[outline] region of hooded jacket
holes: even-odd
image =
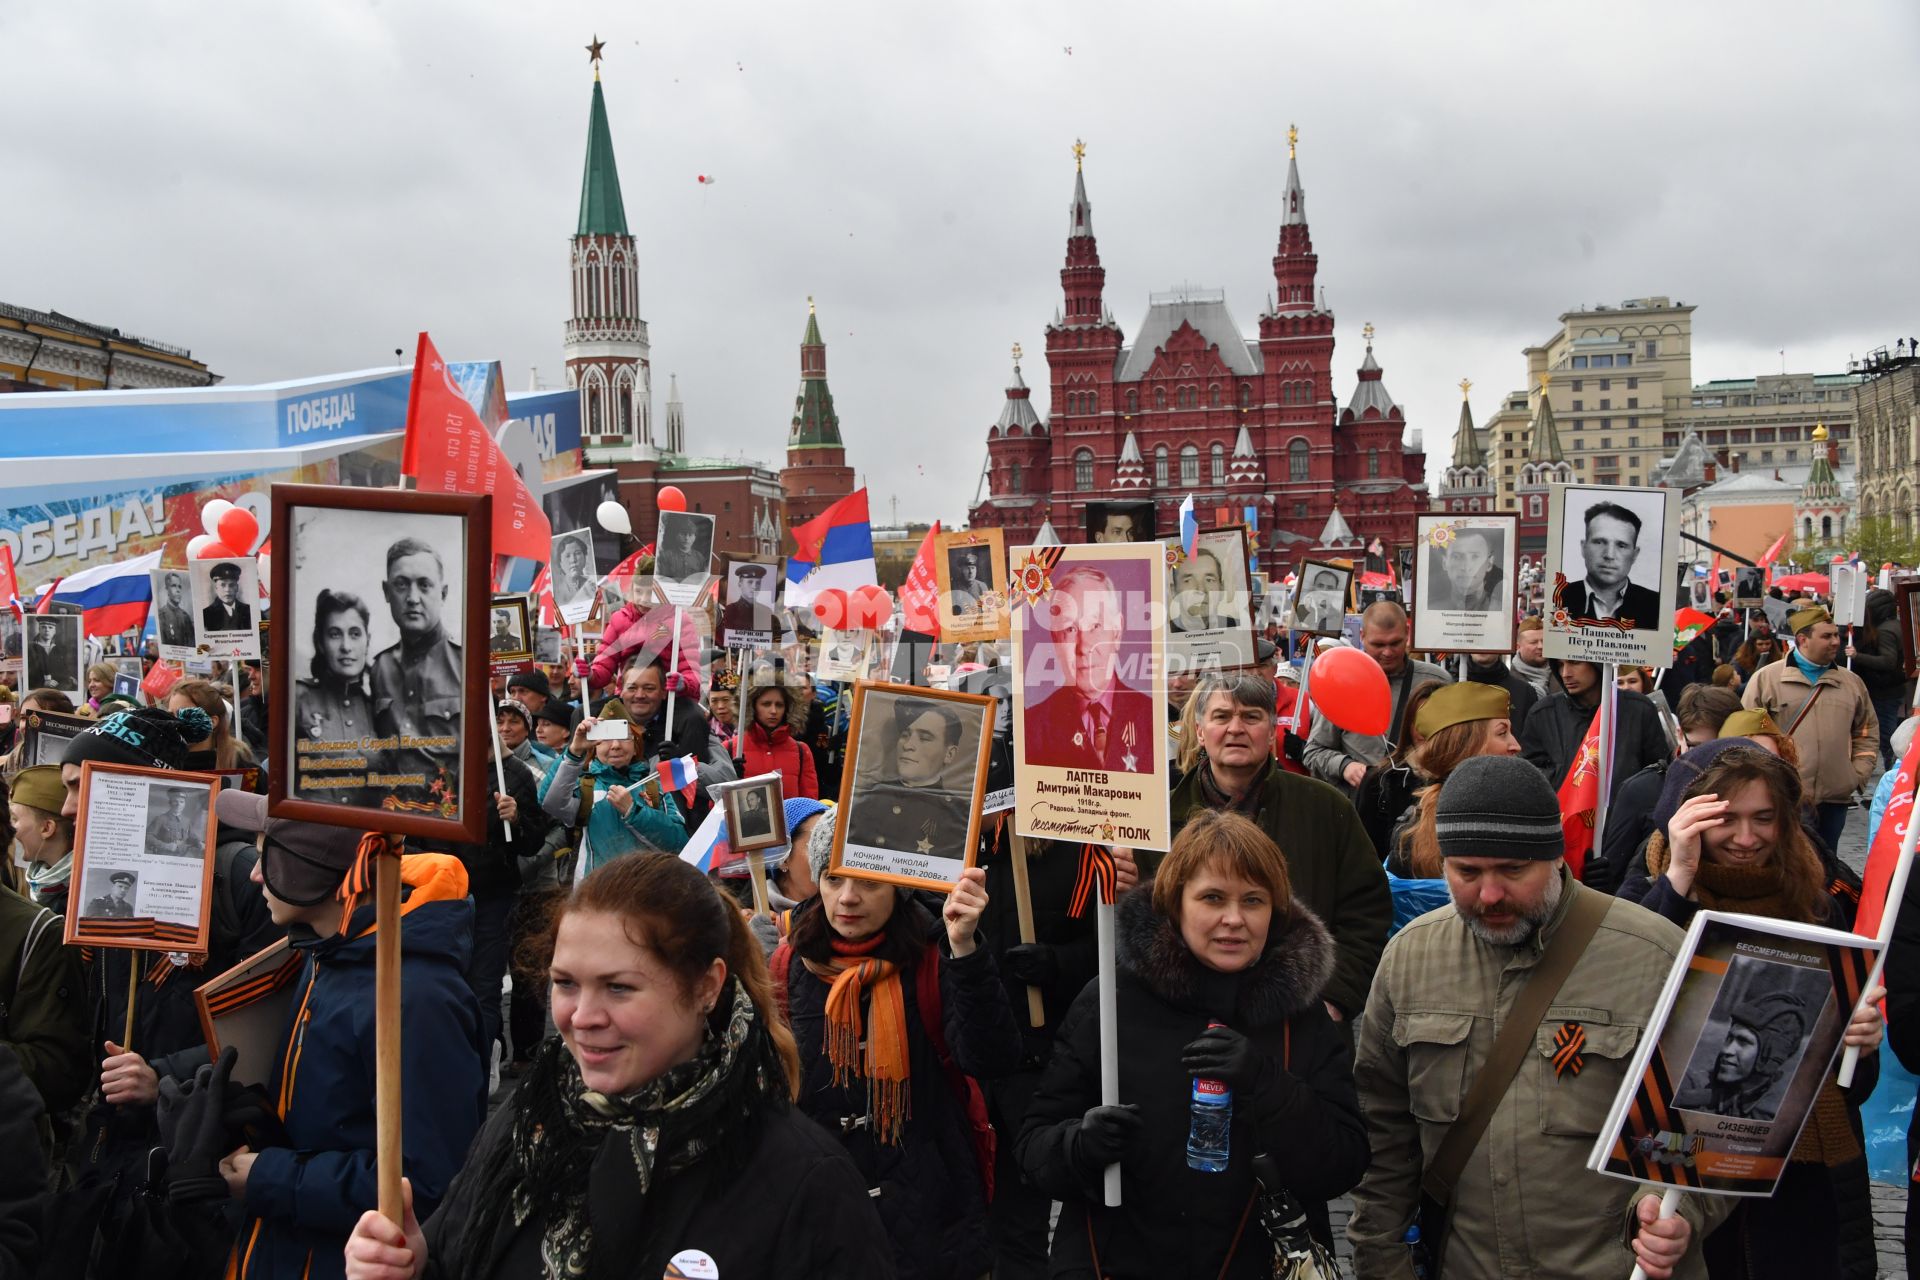
[[[356,906],[342,931],[324,939],[296,925],[292,945],[306,955],[293,1009],[270,1085],[292,1146],[260,1151],[247,1178],[236,1280],[323,1280],[344,1275],[343,1247],[360,1214],[377,1203],[375,1148],[374,906],[369,902]],[[402,1053],[404,1169],[413,1186],[415,1211],[424,1219],[445,1195],[485,1114],[487,1075],[478,1043],[479,1011],[464,974],[471,954],[473,917],[464,869],[451,855],[423,854],[402,858]]]
[[[590,764],[564,750],[540,785],[539,798],[542,809],[556,822],[577,827],[582,768],[593,781],[593,800],[581,845],[590,855],[583,871],[589,871],[621,855],[646,850],[678,854],[688,838],[687,826],[676,799],[664,795],[658,808],[637,797],[624,818],[606,794],[615,785],[637,788],[657,775],[652,766],[637,760],[619,769],[594,758]]]
[[[802,704],[790,687],[766,679],[752,678],[743,689],[741,716],[748,726],[736,737],[740,777],[749,777],[777,771],[782,775],[784,798],[819,799],[820,789],[811,750],[801,738],[806,726],[808,704]],[[752,705],[760,694],[774,687],[785,691],[786,718],[770,732],[759,724]]]
[[[1893,593],[1876,588],[1867,594],[1867,617],[1876,637],[1870,645],[1858,631],[1855,635],[1856,654],[1852,661],[1852,670],[1860,677],[1873,698],[1885,698],[1899,695],[1907,688],[1908,682],[1904,669],[1903,638]]]
[[[661,606],[645,611],[631,602],[620,605],[608,622],[590,669],[589,684],[596,691],[612,683],[626,660],[640,653],[658,653],[664,662],[671,657],[675,613],[679,615],[679,658],[675,669],[684,683],[677,696],[685,702],[695,701],[700,691],[700,658],[704,648],[693,619],[694,611]]]
[[[1151,886],[1144,884],[1121,899],[1117,925],[1117,994],[1122,1103],[1138,1107],[1144,1123],[1122,1166],[1123,1206],[1103,1208],[1103,1170],[1077,1153],[1081,1120],[1101,1100],[1098,992],[1090,983],[1061,1024],[1054,1052],[1017,1139],[1021,1167],[1034,1185],[1063,1203],[1050,1257],[1053,1276],[1091,1274],[1090,1239],[1105,1277],[1208,1280],[1221,1274],[1229,1243],[1254,1191],[1251,1160],[1263,1151],[1276,1158],[1283,1184],[1306,1209],[1318,1235],[1329,1233],[1324,1202],[1354,1186],[1368,1166],[1367,1136],[1354,1095],[1347,1032],[1330,1021],[1320,1002],[1336,961],[1333,941],[1316,917],[1297,903],[1288,916],[1275,915],[1261,958],[1239,975],[1220,975],[1193,957],[1173,921],[1153,910]],[[1267,1062],[1264,1087],[1235,1094],[1227,1170],[1203,1174],[1186,1165],[1192,1079],[1181,1064],[1182,1050],[1217,1019],[1246,1036]],[[1273,1257],[1255,1211],[1224,1275],[1247,1280],[1272,1274]]]

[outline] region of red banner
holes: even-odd
[[[496,441],[449,375],[427,333],[420,333],[412,378],[402,464],[402,473],[414,477],[420,491],[492,495],[492,550],[496,556],[515,556],[544,562],[551,552],[551,526],[538,502],[503,455]]]
[[[1887,905],[1887,897],[1894,870],[1897,866],[1907,826],[1913,819],[1913,801],[1916,775],[1920,775],[1920,735],[1915,740],[1899,764],[1887,805],[1864,867],[1862,895],[1856,915],[1854,932],[1870,937],[1876,936]]]
[[[1567,864],[1576,879],[1580,877],[1586,857],[1593,847],[1594,829],[1600,798],[1599,732],[1602,709],[1597,707],[1580,747],[1558,792],[1559,805],[1563,820],[1564,851]]]
[[[937,638],[940,634],[937,577],[933,558],[935,542],[942,530],[937,520],[924,539],[899,593],[904,629]]]

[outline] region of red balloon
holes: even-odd
[[[658,489],[656,496],[656,507],[663,512],[685,512],[687,508],[686,498],[682,490],[676,486],[669,485]]]
[[[258,521],[252,513],[243,507],[233,506],[221,514],[217,526],[217,537],[220,542],[240,550],[243,555],[252,548],[259,535]]]
[[[1313,661],[1309,683],[1309,698],[1335,725],[1350,732],[1366,735],[1379,735],[1388,732],[1391,716],[1391,698],[1386,676],[1377,663],[1362,651],[1349,647],[1336,647],[1323,652]]]
[[[202,546],[196,557],[200,559],[225,559],[238,558],[242,553],[236,551],[221,541],[216,540]]]
[[[849,623],[851,603],[847,592],[840,589],[827,589],[816,596],[812,604],[816,616],[826,628],[837,630],[845,629]]]

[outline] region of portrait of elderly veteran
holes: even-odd
[[[1559,603],[1573,620],[1618,620],[1628,622],[1634,630],[1655,630],[1661,625],[1659,592],[1630,581],[1629,574],[1641,551],[1642,516],[1621,504],[1602,501],[1585,509],[1580,547],[1585,577],[1567,582],[1559,597]]]
[[[1659,1219],[1660,1191],[1591,1171],[1585,1164],[1685,939],[1681,928],[1647,910],[1580,885],[1566,866],[1559,800],[1539,769],[1514,756],[1481,756],[1461,762],[1442,785],[1433,821],[1451,905],[1416,918],[1386,945],[1361,1018],[1353,1077],[1371,1143],[1371,1164],[1354,1194],[1348,1235],[1358,1276],[1409,1276],[1405,1235],[1420,1210],[1423,1178],[1502,1034],[1519,1037],[1520,1060],[1454,1183],[1438,1269],[1449,1280],[1527,1276],[1572,1280],[1615,1280],[1637,1263],[1652,1280],[1706,1277],[1700,1242],[1731,1212],[1730,1197],[1682,1195],[1675,1217]],[[1556,1071],[1543,1048],[1570,1026],[1579,1035],[1580,1070]],[[1548,956],[1572,962],[1558,984],[1536,989]],[[1516,1020],[1516,1005],[1550,997],[1543,1012]]]
[[[1444,548],[1436,548],[1430,553],[1429,564],[1437,570],[1427,589],[1427,606],[1435,610],[1455,610],[1475,612],[1495,612],[1501,607],[1503,574],[1497,550],[1502,540],[1498,531],[1471,528],[1456,532]]]
[[[963,857],[971,794],[963,799],[952,787],[943,785],[950,768],[960,760],[965,726],[956,708],[929,699],[899,698],[893,701],[891,721],[871,737],[863,725],[863,749],[870,740],[888,751],[882,773],[874,781],[856,785],[847,832],[848,841],[861,845],[950,857]]]
[[[202,611],[203,630],[210,632],[243,631],[253,628],[251,606],[238,602],[242,571],[238,563],[224,561],[214,564],[207,574],[213,599]]]
[[[375,656],[372,668],[372,698],[377,734],[383,737],[446,738],[446,744],[429,748],[402,746],[390,753],[385,763],[394,774],[423,774],[421,788],[430,788],[443,774],[457,782],[460,759],[460,737],[464,691],[461,646],[447,637],[442,617],[448,594],[446,571],[440,554],[422,540],[404,536],[388,547],[382,592],[401,639]]]
[[[1088,768],[1135,772],[1151,771],[1154,762],[1150,733],[1163,732],[1150,694],[1127,687],[1119,677],[1118,661],[1125,627],[1119,591],[1105,571],[1083,563],[1067,570],[1054,583],[1054,607],[1036,615],[1040,636],[1026,669],[1025,751],[1030,762],[1049,767]]]
[[[1213,548],[1196,548],[1196,554],[1173,566],[1169,607],[1169,627],[1174,633],[1237,628],[1240,624],[1238,619],[1227,615],[1223,608],[1223,585],[1225,579],[1219,555]]]

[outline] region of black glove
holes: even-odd
[[[1297,764],[1303,763],[1305,750],[1307,743],[1305,739],[1289,732],[1285,736],[1283,744],[1283,752],[1287,759]]]
[[[1083,1168],[1098,1169],[1121,1160],[1138,1138],[1144,1122],[1135,1104],[1094,1107],[1086,1112],[1081,1122],[1074,1150],[1075,1159]]]
[[[237,1050],[229,1045],[215,1063],[201,1066],[185,1086],[170,1078],[160,1081],[156,1116],[169,1159],[168,1198],[176,1204],[226,1199],[228,1192],[218,1164],[228,1150],[224,1117],[228,1079],[237,1058]]]
[[[1034,986],[1047,986],[1057,979],[1059,972],[1058,959],[1051,945],[1037,942],[1019,944],[1008,949],[1002,956],[1001,966],[1005,973],[1017,981]]]
[[[1213,1026],[1182,1049],[1182,1065],[1191,1076],[1222,1081],[1235,1089],[1236,1094],[1263,1086],[1273,1063],[1267,1056],[1259,1052],[1245,1036],[1225,1026]]]

